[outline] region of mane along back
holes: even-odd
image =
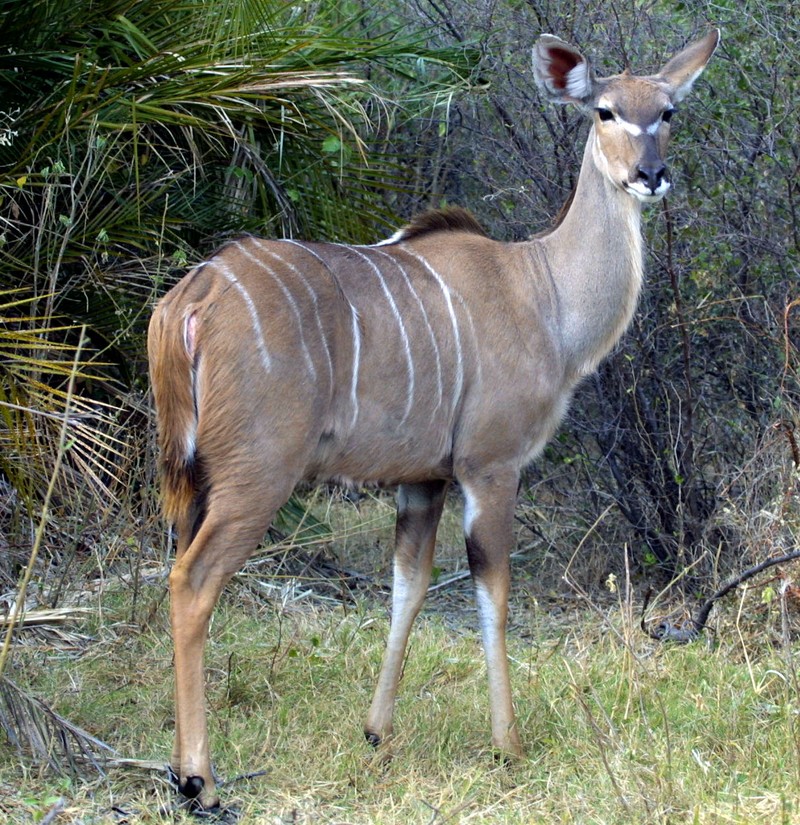
[[[389,242],[396,243],[410,240],[422,236],[439,232],[466,232],[484,237],[488,237],[487,233],[472,214],[466,209],[456,206],[429,210],[414,217],[410,223],[399,231]]]

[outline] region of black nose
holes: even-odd
[[[637,165],[636,170],[638,179],[646,183],[651,192],[655,193],[666,177],[667,171],[666,166],[662,163],[657,164],[641,164]]]

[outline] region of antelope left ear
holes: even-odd
[[[702,73],[720,41],[720,29],[712,29],[706,37],[691,44],[669,61],[659,72],[658,77],[671,87],[671,95],[674,103],[678,103],[686,97],[691,89],[693,84]]]

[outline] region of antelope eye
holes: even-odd
[[[601,121],[607,122],[611,121],[615,119],[614,113],[610,110],[606,108],[598,107],[596,110]]]
[[[662,121],[665,123],[669,123],[676,112],[676,109],[668,109],[663,112],[662,117]]]

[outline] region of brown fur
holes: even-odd
[[[148,350],[152,391],[157,412],[159,459],[158,463],[163,510],[166,520],[172,524],[188,516],[198,491],[195,456],[188,454],[180,435],[186,432],[195,417],[191,375],[192,365],[183,343],[180,325],[168,322],[164,313],[154,313],[151,319],[148,336]]]
[[[414,217],[410,223],[402,229],[399,241],[407,241],[425,235],[440,232],[466,232],[484,237],[488,237],[485,231],[471,212],[461,207],[451,206],[440,209],[429,210]]]

